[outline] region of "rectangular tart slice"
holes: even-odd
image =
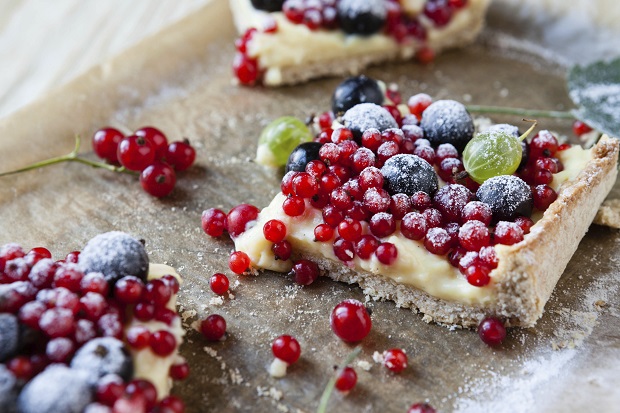
[[[268,86],[275,86],[298,83],[322,76],[356,74],[369,65],[394,60],[408,60],[416,57],[423,62],[431,60],[435,53],[445,49],[464,45],[473,41],[483,26],[485,13],[490,0],[435,1],[413,0],[390,1],[384,0],[289,0],[283,1],[229,0],[237,29],[242,36],[236,43],[238,52],[233,66],[237,78],[241,84],[261,83]]]
[[[282,182],[282,191],[234,241],[236,249],[247,253],[254,268],[285,272],[290,271],[295,260],[303,258],[314,261],[325,275],[337,281],[359,284],[369,297],[394,301],[396,305],[424,313],[427,320],[444,324],[474,327],[486,316],[500,317],[507,326],[531,327],[540,318],[554,288],[605,198],[616,181],[619,141],[604,135],[592,149],[562,144],[548,131],[542,131],[521,146],[518,129],[510,125],[495,125],[485,132],[474,135],[473,119],[459,102],[436,101],[421,111],[419,126],[406,105],[398,105],[402,116],[395,121],[384,107],[370,103],[354,105],[321,132],[313,142],[299,145],[306,153],[287,166],[288,171]],[[264,229],[265,223],[278,219],[286,228],[286,241],[292,245],[292,258],[278,260]],[[501,151],[478,154],[479,160],[472,162],[471,147],[486,139],[485,145],[499,145]],[[480,178],[501,167],[509,156],[510,142],[516,145],[518,157],[512,160],[512,170]],[[488,168],[481,172],[476,162]],[[307,145],[318,146],[311,151]]]

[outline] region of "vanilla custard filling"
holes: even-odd
[[[276,260],[271,248],[272,244],[264,238],[262,230],[265,223],[272,219],[281,220],[287,227],[287,239],[295,250],[324,258],[361,270],[386,277],[398,283],[412,286],[440,299],[472,305],[487,306],[496,301],[496,292],[494,285],[493,272],[491,272],[491,282],[485,287],[473,287],[458,270],[449,263],[445,256],[438,256],[427,251],[422,242],[408,239],[401,235],[398,228],[394,234],[380,240],[392,243],[398,248],[397,260],[391,265],[385,265],[379,262],[374,255],[369,259],[363,260],[356,256],[351,262],[343,263],[333,253],[333,240],[322,242],[314,242],[314,228],[323,222],[321,211],[313,207],[306,200],[306,210],[300,217],[291,217],[285,214],[281,207],[286,197],[280,192],[262,212],[255,223],[235,240],[236,250],[247,253],[254,267],[287,273],[292,267],[292,261]],[[551,185],[556,191],[564,183],[575,179],[592,157],[592,151],[576,146],[557,153],[564,166],[564,171],[556,174]],[[541,212],[532,217],[537,222],[542,216]],[[367,223],[363,223],[365,234],[369,232]]]
[[[264,84],[275,85],[282,83],[282,68],[333,60],[345,56],[353,57],[378,54],[409,59],[422,44],[417,40],[401,45],[391,37],[382,33],[365,36],[348,34],[340,30],[311,30],[303,24],[297,24],[290,22],[282,12],[268,13],[254,8],[249,0],[230,0],[231,6],[235,11],[234,16],[237,27],[241,32],[253,27],[260,30],[268,25],[270,21],[276,20],[278,30],[273,33],[256,32],[247,44],[248,56],[258,59],[260,67],[265,69]],[[465,8],[458,10],[446,26],[438,28],[422,15],[419,19],[426,29],[428,37],[425,43],[436,51],[462,42],[463,38],[473,38],[466,32],[477,29],[490,0],[471,0]],[[419,13],[424,3],[419,1],[407,1],[404,5],[406,11]]]
[[[172,380],[169,375],[170,367],[177,362],[178,353],[178,349],[183,339],[185,333],[181,325],[180,317],[176,317],[170,326],[163,322],[153,320],[145,322],[132,318],[125,327],[125,331],[135,326],[144,326],[152,333],[159,330],[166,330],[173,334],[177,342],[177,346],[171,355],[164,357],[159,356],[152,352],[149,346],[141,350],[137,350],[128,345],[133,361],[134,367],[134,378],[139,378],[148,380],[154,385],[157,390],[158,399],[162,399],[168,395],[172,386]],[[181,283],[181,278],[174,268],[163,264],[149,264],[148,281],[168,275],[172,275]],[[176,294],[173,294],[165,307],[176,312]]]

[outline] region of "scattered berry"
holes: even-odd
[[[298,341],[294,338],[288,335],[283,335],[275,339],[272,345],[272,351],[274,356],[279,359],[289,364],[295,363],[299,358],[301,354],[301,348]]]
[[[370,331],[372,324],[370,316],[365,306],[357,300],[350,299],[340,302],[333,310],[330,319],[331,328],[336,335],[343,340],[349,342],[355,342],[360,341],[366,337]]]
[[[506,336],[506,331],[504,326],[502,322],[498,319],[493,317],[489,317],[481,321],[478,327],[478,333],[481,339],[485,343],[490,346],[496,346],[502,343]]]
[[[335,385],[336,389],[342,392],[347,392],[353,389],[357,382],[357,375],[355,371],[352,367],[345,367],[340,373],[337,378]]]
[[[408,365],[408,359],[406,353],[402,349],[394,348],[386,351],[383,356],[383,365],[391,371],[395,373],[399,373],[406,369]]]
[[[225,319],[221,316],[217,314],[212,314],[202,321],[200,325],[200,330],[207,340],[212,341],[217,341],[221,340],[224,336],[226,332],[226,323]]]

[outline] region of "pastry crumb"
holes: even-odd
[[[620,229],[620,199],[612,199],[604,202],[599,209],[594,219],[593,223],[599,225],[606,226],[617,229]]]
[[[360,360],[357,362],[357,366],[363,370],[366,371],[370,371],[371,367],[372,367],[371,363],[365,360]]]

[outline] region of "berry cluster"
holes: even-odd
[[[26,252],[17,244],[9,244],[0,248],[0,360],[0,380],[11,379],[16,383],[12,388],[3,387],[0,405],[2,412],[16,404],[22,412],[48,412],[53,410],[40,410],[42,388],[47,395],[45,400],[62,411],[80,411],[98,407],[104,412],[125,411],[146,412],[158,409],[180,413],[184,411],[183,401],[171,396],[158,400],[156,389],[149,381],[133,378],[134,367],[131,353],[150,349],[157,357],[167,357],[178,347],[177,338],[167,329],[151,329],[145,323],[152,320],[169,326],[180,322],[176,313],[168,307],[171,298],[178,292],[179,284],[175,277],[168,275],[145,283],[143,274],[121,276],[116,278],[102,272],[86,271],[79,251],[70,252],[63,260],[52,261],[50,250],[39,247]],[[170,377],[177,380],[187,377],[189,370],[186,362],[181,361],[171,367]],[[72,387],[64,383],[66,375],[72,377]],[[126,238],[118,237],[114,239],[128,246]],[[132,266],[120,264],[116,269],[129,268]],[[82,253],[93,258],[86,248]],[[135,254],[129,250],[127,257]]]
[[[187,170],[193,164],[196,154],[194,149],[187,140],[169,143],[165,135],[159,130],[153,127],[148,126],[136,130],[131,136],[126,136],[115,128],[105,127],[95,132],[92,139],[93,150],[100,158],[114,165],[122,165],[126,170],[140,172],[140,184],[146,192],[156,197],[162,197],[168,195],[174,188],[176,181],[176,172]]]

